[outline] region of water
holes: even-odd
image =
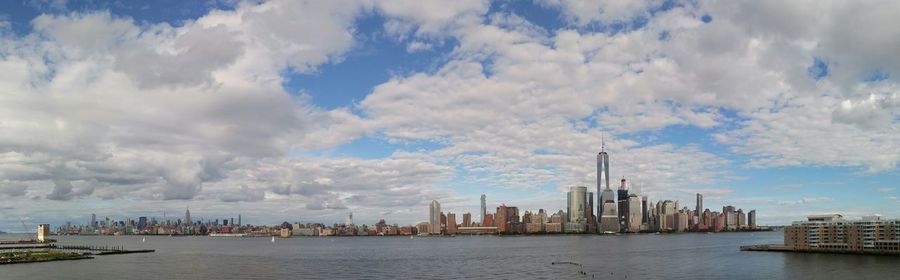
[[[900,257],[780,253],[768,252],[744,252],[739,250],[739,245],[781,243],[781,232],[760,233],[733,233],[611,236],[578,235],[566,236],[496,236],[420,237],[328,237],[277,239],[273,244],[269,238],[231,238],[146,236],[146,242],[141,243],[142,236],[62,236],[58,238],[62,244],[123,245],[128,249],[156,249],[156,253],[102,256],[86,260],[0,266],[0,279],[434,279],[591,279],[673,279],[893,279],[900,274]],[[579,274],[582,268],[570,264],[554,265],[550,263],[565,261],[583,264],[586,275]]]

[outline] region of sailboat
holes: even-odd
[[[275,238],[273,235],[271,241],[273,243],[275,242]]]
[[[142,242],[143,244],[146,240],[145,239],[147,238],[143,237],[142,238]]]

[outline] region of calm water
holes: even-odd
[[[277,239],[273,244],[269,238],[160,237],[148,236],[143,244],[140,236],[109,237],[95,236],[63,236],[58,240],[64,244],[123,245],[129,249],[152,248],[156,253],[109,256],[99,256],[92,260],[84,260],[0,266],[0,279],[325,279],[464,279],[581,279],[594,277],[601,279],[687,279],[896,279],[900,273],[900,257],[776,253],[739,251],[739,245],[781,242],[781,232],[763,233],[732,233],[616,236],[464,236],[449,238],[370,237],[308,238]],[[560,261],[583,263],[587,277],[578,274],[579,267],[571,265],[551,265]]]

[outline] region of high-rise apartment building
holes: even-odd
[[[703,224],[703,218],[702,213],[704,209],[703,206],[703,195],[697,192],[696,197],[696,206],[694,214],[697,216],[696,223],[699,224]]]

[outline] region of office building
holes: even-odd
[[[622,178],[621,180],[619,189],[617,191],[617,213],[619,216],[619,223],[622,230],[627,230],[628,226],[628,216],[629,210],[628,195],[628,191],[625,178]]]
[[[642,198],[636,194],[630,194],[628,198],[628,214],[627,231],[634,233],[640,232],[643,219],[642,202]]]
[[[603,191],[610,188],[609,183],[609,162],[608,155],[605,151],[605,139],[601,139],[601,152],[598,153],[597,158],[597,173],[596,177],[597,181],[596,194],[598,195],[597,202],[597,210],[596,212],[598,216],[598,224],[601,224],[602,229],[602,213],[604,213],[603,208],[605,201],[602,196],[603,195]],[[605,181],[605,185],[603,184]]]
[[[430,205],[429,211],[430,223],[430,229],[429,233],[434,234],[441,234],[441,213],[440,204],[437,200],[433,200]]]
[[[586,187],[580,186],[572,186],[567,194],[567,204],[568,222],[565,226],[565,232],[584,232],[587,219],[586,214],[587,197],[586,196]]]

